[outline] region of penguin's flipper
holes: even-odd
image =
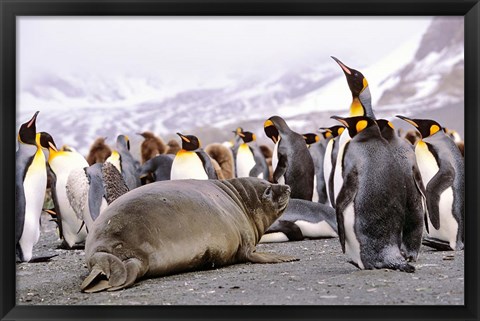
[[[273,174],[273,181],[274,183],[278,183],[279,179],[285,175],[287,168],[287,157],[286,157],[279,153],[278,163]]]
[[[345,237],[344,218],[343,214],[346,209],[354,200],[357,193],[358,187],[358,181],[356,178],[358,175],[356,169],[352,168],[347,174],[343,183],[343,185],[337,197],[336,202],[336,209],[337,225],[338,233],[343,253],[345,253]]]
[[[431,222],[435,229],[440,229],[440,220],[439,207],[440,195],[449,187],[453,185],[454,178],[455,172],[454,168],[449,164],[444,163],[440,163],[439,171],[435,175],[428,183],[426,188],[427,202],[428,214]]]
[[[107,204],[109,204],[122,195],[128,192],[129,190],[127,186],[123,176],[113,164],[108,162],[105,162],[102,167],[103,185],[104,191]]]
[[[71,206],[75,212],[78,219],[83,221],[83,213],[87,202],[89,187],[89,183],[86,172],[86,168],[77,168],[72,170],[68,176],[66,186],[66,191],[68,200]]]
[[[52,185],[51,194],[54,206],[53,212],[56,214],[56,219],[58,230],[58,234],[60,239],[62,240],[64,239],[63,232],[61,214],[58,203],[58,198],[56,192],[56,176],[52,170],[51,170],[49,165],[47,165],[48,171],[50,173],[51,177],[51,187]]]
[[[15,243],[16,245],[19,241],[23,232],[24,225],[25,219],[25,215],[26,199],[24,193],[23,183],[16,182],[16,186],[15,190],[16,196],[16,201],[15,205],[16,205],[15,211],[16,209],[15,216],[16,214],[15,220],[16,224],[15,225]]]
[[[218,177],[213,165],[210,159],[210,156],[203,150],[201,149],[196,151],[196,153],[202,162],[203,166],[204,167],[208,177],[208,179],[218,179]]]
[[[102,166],[99,162],[96,164],[91,166],[86,170],[86,174],[90,182],[90,186],[88,192],[88,203],[90,215],[93,221],[94,221],[99,217],[102,201],[105,195],[105,191],[103,183],[103,178],[101,170]]]
[[[429,233],[428,220],[428,208],[426,198],[426,192],[425,187],[422,180],[421,174],[417,165],[416,163],[412,168],[413,172],[413,179],[415,183],[416,187],[422,198],[422,200],[421,198],[422,204],[421,204],[424,209],[424,222],[427,233]]]
[[[304,239],[304,237],[302,233],[300,228],[293,222],[284,220],[279,220],[275,222],[266,230],[265,234],[275,233],[280,232],[286,235],[289,241],[299,241]]]
[[[58,256],[58,254],[53,254],[55,255],[43,256],[38,257],[34,257],[28,262],[31,263],[40,263],[47,262],[52,258]]]

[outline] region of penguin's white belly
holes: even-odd
[[[288,237],[282,232],[276,232],[272,233],[264,234],[261,238],[259,242],[260,243],[272,243],[285,242],[289,241]]]
[[[275,144],[272,156],[272,172],[274,173],[278,164],[278,145],[280,141],[276,141],[278,142]],[[278,184],[285,184],[285,180],[284,176],[281,176],[277,181]]]
[[[338,142],[339,144],[339,150],[337,155],[336,164],[334,175],[334,197],[335,201],[342,187],[343,183],[343,168],[342,164],[343,156],[345,148],[347,142],[351,139],[348,133],[349,132],[345,130],[341,135]]]
[[[343,213],[344,219],[345,241],[345,254],[362,269],[364,269],[364,266],[361,260],[360,251],[360,244],[356,236],[354,227],[355,225],[355,219],[354,206],[353,202],[348,205]]]
[[[312,202],[318,202],[319,198],[318,192],[317,189],[317,177],[315,174],[314,176],[313,193],[312,198]]]
[[[295,223],[301,230],[304,237],[314,238],[325,237],[337,237],[338,235],[334,230],[326,221],[322,221],[315,223],[310,222],[302,220],[295,221]]]
[[[247,144],[242,144],[239,148],[237,154],[236,160],[237,172],[237,177],[249,177],[250,172],[251,170],[256,164],[253,154]]]
[[[208,178],[202,162],[195,152],[185,152],[179,151],[173,161],[171,172],[171,180],[186,179],[202,179],[207,180]]]
[[[33,246],[38,242],[40,235],[40,221],[44,200],[47,182],[47,176],[44,156],[42,151],[41,156],[37,153],[34,160],[30,166],[27,172],[23,183],[25,196],[25,215],[23,229],[21,237],[19,241],[23,256],[25,261],[29,261],[32,257]]]
[[[453,191],[452,187],[448,187],[440,196],[439,207],[440,227],[437,231],[433,226],[428,216],[429,236],[441,240],[449,242],[452,249],[455,249],[458,229],[458,223],[453,216],[452,209],[453,211]],[[427,187],[429,181],[436,175],[439,170],[437,163],[434,157],[428,149],[428,147],[424,142],[420,141],[415,148],[415,152],[419,169],[421,174],[424,186]]]
[[[333,150],[333,139],[332,139],[328,142],[325,153],[323,166],[324,178],[326,184],[327,200],[329,204],[333,206],[330,202],[329,183],[329,179],[333,166],[332,167],[331,157]]]

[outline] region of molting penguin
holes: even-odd
[[[392,156],[397,160],[401,167],[405,180],[406,189],[407,195],[406,202],[405,222],[402,234],[402,249],[407,260],[416,262],[422,241],[422,235],[424,227],[424,222],[427,218],[426,206],[425,189],[412,146],[408,141],[398,136],[392,123],[384,119],[376,120],[382,136],[388,141],[391,147],[393,152]]]
[[[236,153],[235,158],[237,177],[256,177],[264,179],[268,179],[269,174],[268,167],[266,160],[261,151],[256,143],[256,136],[254,133],[247,131],[243,131],[238,133],[243,141],[239,146]]]
[[[72,170],[79,169],[83,170],[83,168],[88,167],[88,163],[82,155],[73,151],[59,151],[53,143],[50,143],[48,164],[50,168],[53,182],[52,187],[52,197],[54,202],[60,238],[63,239],[63,246],[70,248],[80,245],[85,241],[87,233],[82,219],[79,219],[75,211],[72,207],[68,199],[67,192],[67,184],[68,178]]]
[[[312,200],[314,202],[318,202],[324,204],[328,202],[323,166],[326,148],[327,140],[324,139],[322,140],[319,135],[312,133],[308,133],[303,135],[306,142],[313,161],[315,170],[314,183],[314,190]]]
[[[424,119],[412,119],[402,116],[397,117],[415,126],[423,138],[415,145],[415,155],[426,191],[426,197],[428,212],[428,238],[424,239],[424,244],[442,250],[461,250],[464,246],[464,185],[465,181],[464,160],[454,141],[445,133],[441,125],[434,120]]]
[[[171,172],[171,180],[186,179],[216,179],[218,178],[209,156],[204,151],[200,149],[201,145],[199,140],[196,136],[190,135],[184,135],[180,133],[177,133],[180,137],[182,141],[182,148],[176,155],[173,161]]]
[[[351,102],[349,115],[350,117],[359,116],[366,116],[375,120],[375,115],[374,115],[371,103],[371,96],[367,80],[362,73],[357,70],[348,67],[338,59],[332,56],[332,57],[339,65],[344,73],[350,90],[352,95],[352,102]],[[341,168],[339,170],[334,172],[333,188],[334,192],[334,199],[336,199],[343,183]],[[340,150],[344,148],[345,143],[351,138],[349,135],[349,131],[345,131],[340,135],[339,144]],[[338,157],[336,162],[339,162]]]
[[[405,219],[406,189],[404,185],[404,175],[400,166],[393,156],[388,142],[382,137],[375,121],[369,117],[361,116],[346,118],[332,116],[348,128],[349,134],[352,139],[346,143],[343,153],[339,153],[337,168],[342,166],[343,182],[340,192],[336,200],[336,210],[339,236],[343,252],[349,256],[353,264],[362,269],[384,268],[395,269],[407,272],[414,272],[415,268],[407,263],[401,252],[402,234]]]
[[[325,130],[322,134],[327,143],[325,151],[324,162],[323,167],[327,198],[330,205],[335,209],[334,187],[333,189],[334,181],[334,176],[336,164],[337,157],[339,148],[339,142],[340,136],[346,127],[337,125],[327,128],[322,127],[321,129]]]
[[[326,238],[337,237],[337,226],[335,210],[329,206],[320,203],[299,199],[290,199],[287,207],[284,212],[266,231],[258,243],[266,243],[303,240],[305,238]]]
[[[40,144],[40,134],[36,134],[36,119],[39,112],[37,111],[29,121],[21,125],[18,135],[18,149],[16,152],[16,205],[15,217],[16,221],[15,230],[17,259],[22,262],[27,262],[31,260],[33,255],[33,247],[38,242],[40,234],[40,219],[47,183],[46,160]]]
[[[266,134],[275,144],[272,161],[273,173],[273,182],[290,185],[291,191],[291,198],[297,198],[311,201],[313,196],[314,166],[312,158],[305,143],[303,136],[291,130],[283,119],[278,116],[271,116],[264,124],[264,129]]]
[[[123,135],[118,135],[116,143],[116,150],[112,151],[112,155],[106,161],[113,163],[121,173],[128,188],[131,190],[141,185],[140,179],[137,175],[137,168],[139,167],[139,163],[134,158],[130,152],[130,142],[127,136]],[[119,157],[118,161],[114,161],[110,158],[117,158],[118,155]],[[119,154],[114,156],[115,151]]]

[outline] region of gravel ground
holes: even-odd
[[[435,251],[423,246],[418,261],[413,264],[417,271],[411,274],[387,270],[362,271],[347,262],[346,256],[342,253],[338,239],[315,240],[257,245],[258,251],[268,251],[297,256],[301,261],[277,264],[241,264],[205,271],[199,271],[159,278],[142,280],[131,288],[115,292],[88,294],[80,293],[80,284],[88,274],[83,250],[62,250],[56,248],[60,243],[56,236],[54,223],[48,221],[48,216],[42,216],[42,236],[34,251],[34,256],[59,254],[47,263],[17,263],[17,292],[16,299],[18,305],[237,305],[458,305],[464,305],[464,252],[447,252]]]

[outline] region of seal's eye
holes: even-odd
[[[272,196],[272,187],[270,186],[268,186],[265,191],[263,195],[264,198],[271,198]]]

